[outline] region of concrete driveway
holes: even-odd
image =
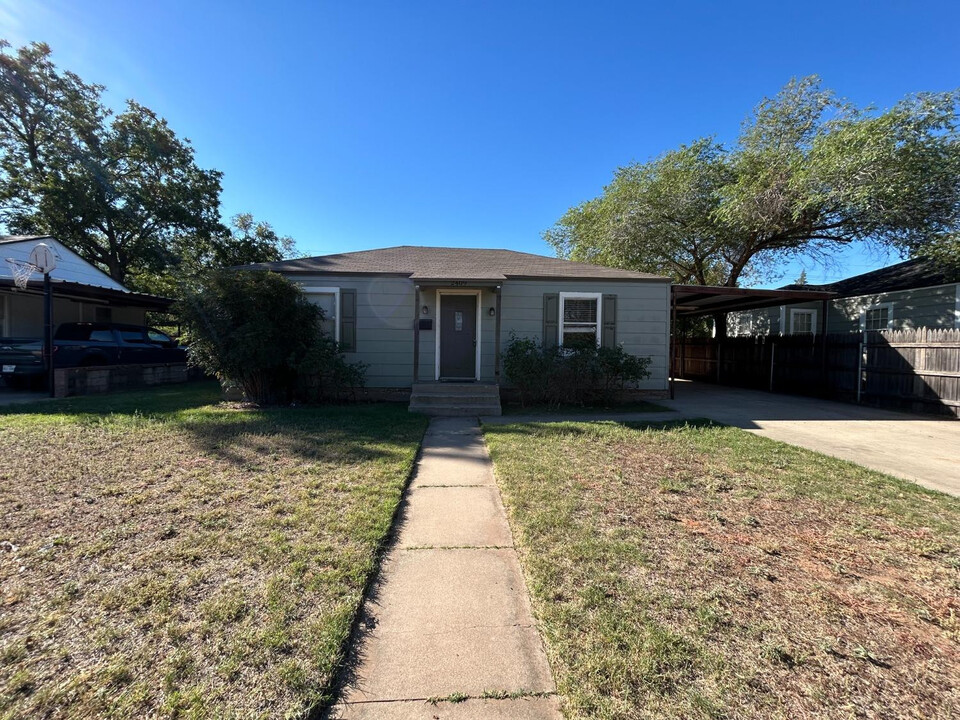
[[[703,417],[767,437],[844,459],[960,497],[960,421],[886,411],[850,404],[677,380],[674,400],[655,401],[688,417]]]

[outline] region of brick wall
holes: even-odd
[[[188,370],[186,364],[170,364],[130,365],[55,369],[55,397],[63,397],[101,393],[163,384],[184,382],[188,380]]]

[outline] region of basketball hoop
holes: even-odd
[[[34,272],[46,275],[56,268],[58,258],[55,250],[45,243],[38,243],[32,248],[27,261],[9,257],[5,259],[10,268],[16,288],[25,289]]]
[[[30,278],[34,272],[39,272],[40,269],[32,263],[19,260],[12,258],[6,258],[6,261],[10,268],[16,288],[22,289],[26,288]]]

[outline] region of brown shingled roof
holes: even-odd
[[[389,248],[329,255],[259,264],[252,266],[284,273],[339,274],[380,274],[408,276],[417,281],[441,280],[501,281],[510,278],[553,278],[668,281],[660,276],[502,249],[484,249],[398,246]]]

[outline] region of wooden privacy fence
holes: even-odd
[[[701,380],[757,389],[817,396],[919,412],[945,413],[960,417],[960,330],[921,328],[853,334],[736,337],[720,340],[679,338],[674,345],[674,377]]]

